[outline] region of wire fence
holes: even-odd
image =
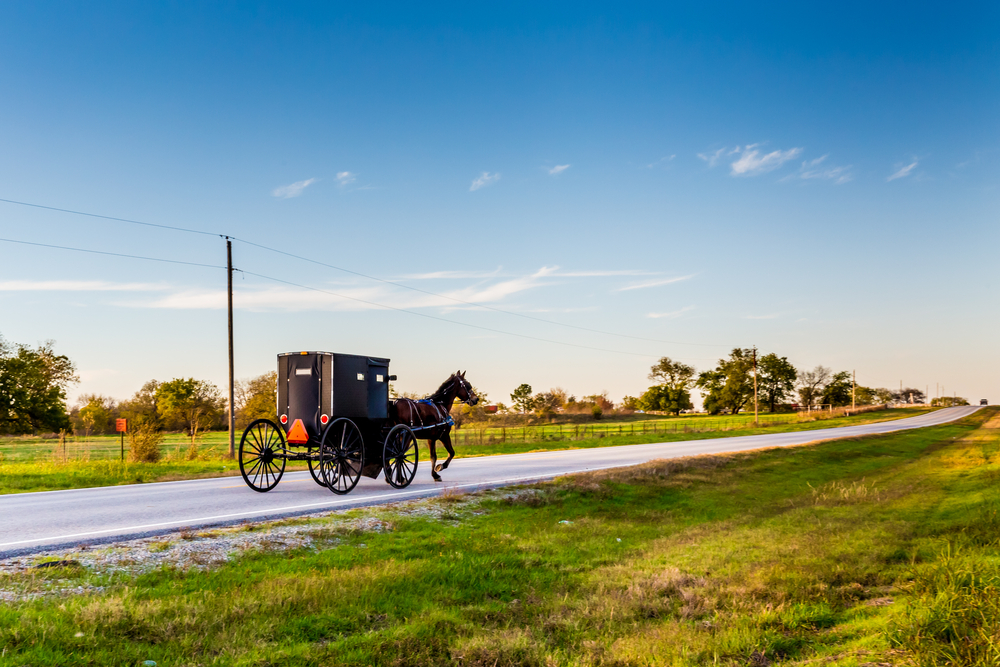
[[[865,412],[887,409],[885,405],[836,408],[791,413],[759,415],[757,424],[750,415],[728,418],[685,418],[592,424],[565,424],[494,427],[464,427],[452,432],[452,439],[455,444],[465,446],[527,443],[566,440],[582,440],[615,437],[676,434],[742,430],[805,423],[855,415]]]

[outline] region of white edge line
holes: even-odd
[[[187,519],[128,527],[113,528],[59,536],[0,543],[0,548],[35,542],[70,539],[119,532],[129,533],[176,525],[207,522],[266,514],[279,513],[314,507],[333,507],[343,504],[355,503],[422,494],[427,494],[432,497],[438,493],[437,491],[415,490],[411,492],[393,493],[328,502],[314,503],[246,512]],[[586,472],[596,468],[585,468],[577,470],[515,478],[476,482],[442,487],[441,492],[451,489],[479,486],[500,485],[529,480],[552,478]],[[606,466],[608,468],[638,465],[634,463],[627,463],[620,466]]]

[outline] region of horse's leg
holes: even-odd
[[[441,465],[436,467],[436,471],[447,469],[455,454],[455,452],[452,446],[450,436],[450,429],[448,429],[440,437],[442,443],[448,453],[448,458]]]
[[[433,481],[442,481],[442,478],[437,473],[437,469],[436,462],[437,458],[436,451],[436,439],[431,438],[428,439],[428,443],[431,461],[431,469]]]

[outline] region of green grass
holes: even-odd
[[[65,443],[52,439],[21,437],[0,438],[0,494],[175,480],[238,474],[237,464],[224,456],[228,449],[228,433],[210,432],[198,438],[198,457],[188,460],[190,439],[182,434],[166,434],[162,449],[165,459],[154,464],[121,463],[121,445],[118,436],[92,436],[88,438],[68,438]],[[465,428],[452,432],[458,457],[464,457],[637,444],[808,430],[870,423],[915,416],[932,410],[915,408],[881,410],[848,417],[826,418],[822,415],[804,418],[786,415],[774,415],[784,421],[770,423],[762,419],[760,425],[754,428],[752,415],[739,415],[723,419],[704,415],[653,418],[639,415],[609,419],[598,423],[519,427],[502,430]],[[285,470],[303,470],[304,464],[290,464]],[[421,444],[421,457],[427,460],[426,445]],[[582,433],[581,428],[599,430]],[[445,455],[441,446],[439,456]]]
[[[149,658],[163,665],[733,665],[778,663],[792,665],[1000,665],[1000,554],[1000,412],[991,407],[953,424],[900,433],[743,454],[655,462],[642,466],[560,479],[509,498],[451,496],[431,503],[445,509],[435,518],[390,507],[342,514],[315,523],[315,548],[246,554],[212,572],[161,570],[135,578],[73,571],[9,575],[0,590],[45,576],[107,587],[100,593],[0,605],[0,665],[136,665]],[[391,532],[356,534],[338,527],[363,514],[376,514],[395,526]]]

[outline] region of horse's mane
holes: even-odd
[[[443,400],[445,397],[445,390],[447,385],[451,384],[455,376],[454,373],[444,381],[436,391],[431,394],[427,396],[427,400]]]

